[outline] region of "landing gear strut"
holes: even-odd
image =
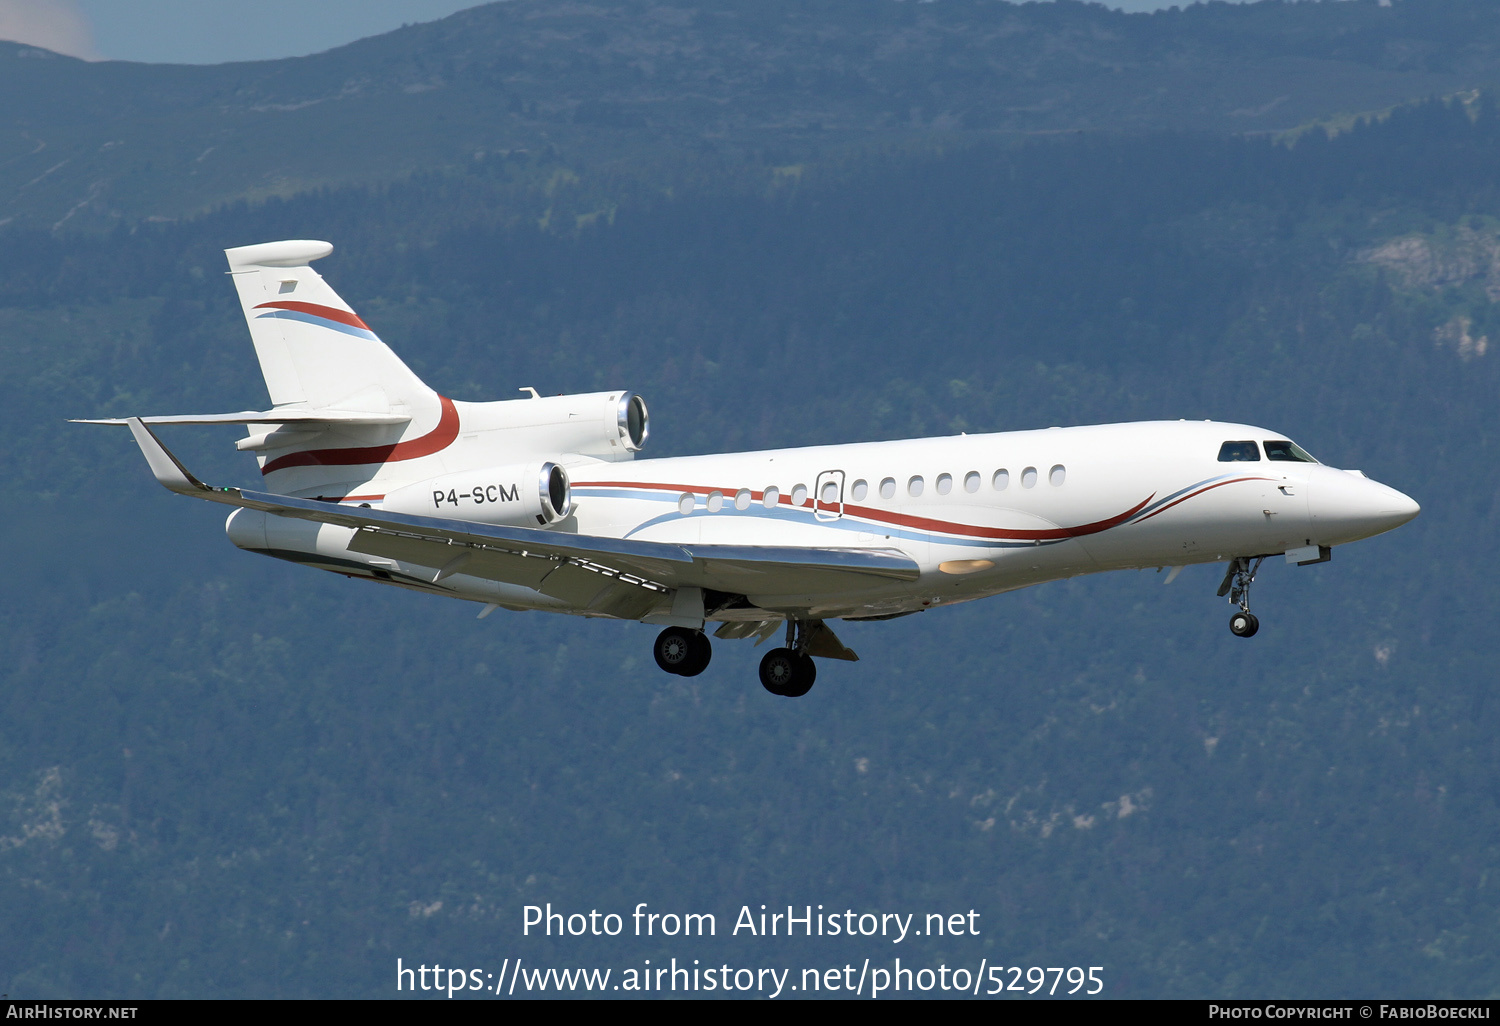
[[[803,622],[788,619],[786,647],[774,649],[767,653],[761,662],[759,672],[762,685],[772,694],[784,697],[801,697],[810,690],[816,680],[816,668],[812,657],[805,652],[809,639],[809,633]]]
[[[1230,620],[1230,631],[1238,637],[1248,638],[1256,634],[1259,626],[1258,618],[1250,612],[1249,593],[1257,572],[1265,557],[1260,555],[1251,562],[1251,557],[1236,557],[1231,562],[1218,592],[1219,597],[1229,596],[1230,601],[1239,607]]]
[[[686,677],[696,676],[705,670],[713,657],[711,644],[702,632],[679,627],[668,627],[659,634],[653,647],[653,654],[659,667],[666,672]]]

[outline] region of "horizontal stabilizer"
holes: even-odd
[[[411,417],[404,414],[321,409],[313,410],[284,409],[267,411],[246,411],[222,414],[184,415],[106,419],[74,419],[69,422],[78,423],[125,426],[134,421],[149,425],[236,424],[380,425],[409,423]]]

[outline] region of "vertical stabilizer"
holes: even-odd
[[[418,419],[439,413],[439,398],[398,358],[308,264],[332,253],[333,245],[322,241],[288,240],[226,250],[229,266],[273,405],[402,414]]]

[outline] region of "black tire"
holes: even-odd
[[[701,633],[678,627],[668,627],[659,634],[653,646],[653,655],[659,667],[667,673],[682,675],[685,668],[693,666],[696,644],[694,640],[695,635],[701,638]]]
[[[702,632],[692,632],[691,652],[687,663],[676,671],[680,676],[691,677],[701,674],[708,666],[711,661],[713,652],[711,643]]]
[[[1231,616],[1230,626],[1231,632],[1238,637],[1247,638],[1254,636],[1258,630],[1258,618],[1247,612],[1237,612]]]
[[[793,684],[782,692],[787,697],[801,697],[807,694],[812,687],[816,679],[816,666],[812,657],[804,654],[798,657],[799,669]]]
[[[800,659],[791,649],[778,648],[767,652],[760,663],[759,674],[761,682],[767,691],[774,695],[788,697],[789,693],[786,689],[796,685],[800,667]]]

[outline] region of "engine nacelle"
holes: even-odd
[[[383,502],[383,509],[400,513],[506,526],[547,526],[566,518],[572,511],[571,489],[566,470],[549,460],[532,463],[494,467],[448,474],[398,488],[387,493]]]
[[[470,452],[486,451],[516,458],[535,457],[544,458],[564,454],[578,454],[610,461],[628,459],[645,445],[649,434],[649,415],[643,399],[631,392],[614,391],[478,403],[459,403],[463,435],[477,439]]]

